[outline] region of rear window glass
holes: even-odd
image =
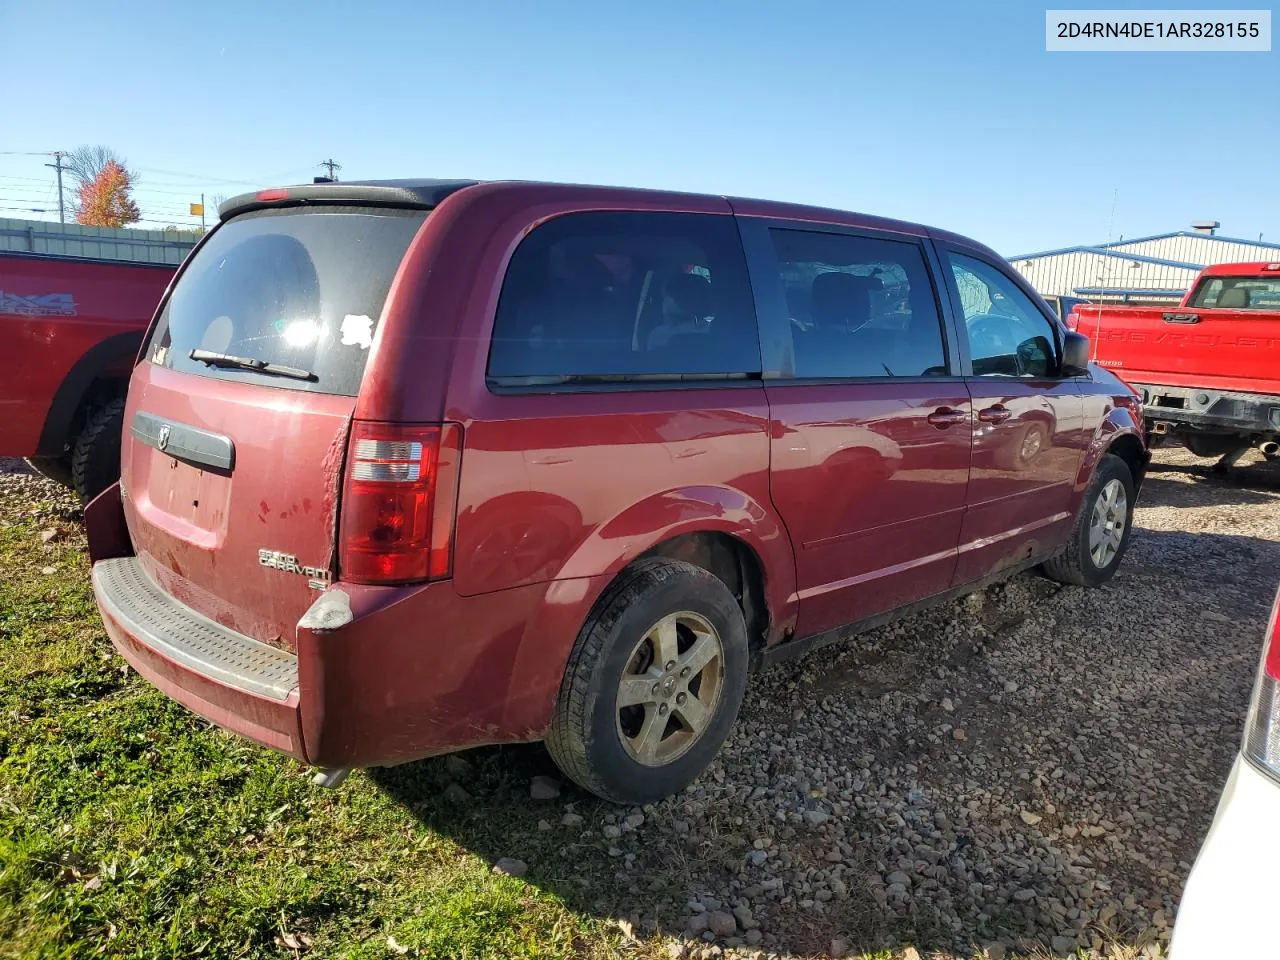
[[[727,216],[630,212],[590,212],[561,216],[537,228],[517,247],[507,271],[498,306],[488,368],[489,378],[514,385],[584,381],[758,376],[761,366],[754,308],[743,252],[733,219]]]
[[[1270,278],[1235,277],[1213,277],[1202,282],[1193,297],[1190,306],[1207,308],[1240,309],[1250,309],[1268,311],[1280,311],[1280,277]]]
[[[391,283],[408,246],[426,215],[423,211],[376,210],[366,207],[336,207],[301,211],[296,208],[258,211],[238,216],[218,228],[185,269],[163,311],[146,355],[150,362],[188,373],[225,380],[247,380],[290,389],[356,396],[358,392],[373,335]],[[271,364],[285,375],[231,365],[227,360],[214,365],[192,357],[193,350],[197,357],[213,354]]]

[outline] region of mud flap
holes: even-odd
[[[96,563],[102,560],[134,556],[135,553],[126,524],[120,493],[120,485],[118,481],[108,487],[87,504],[84,510],[84,521],[88,540],[91,563]]]

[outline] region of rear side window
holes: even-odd
[[[771,234],[786,302],[794,354],[795,378],[871,378],[935,376],[948,374],[941,320],[925,259],[918,244],[871,237],[775,228]]]
[[[422,223],[426,212],[387,210],[364,207],[335,207],[304,210],[293,208],[258,211],[235,217],[217,229],[186,267],[162,313],[145,355],[152,363],[210,378],[261,383],[292,389],[355,396],[358,392],[374,332],[392,281],[411,240]],[[214,354],[273,365],[277,373],[245,369],[243,365],[213,364],[192,357]]]
[[[618,380],[733,378],[759,377],[761,364],[753,301],[737,227],[730,216],[628,212],[589,212],[562,216],[540,226],[521,242],[511,259],[499,300],[488,366],[489,378],[499,384],[528,385]]]

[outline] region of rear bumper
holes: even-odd
[[[1273,827],[1280,814],[1280,786],[1238,756],[1181,899],[1170,951],[1170,960],[1220,960],[1224,958],[1271,957],[1277,952],[1277,937],[1274,920],[1275,870],[1280,858],[1280,836]]]
[[[1150,428],[1161,422],[1180,429],[1233,433],[1262,439],[1280,435],[1280,395],[1245,393],[1203,388],[1191,388],[1139,383],[1131,385],[1143,395],[1144,416]]]
[[[229,630],[163,593],[146,575],[135,557],[102,560],[93,566],[92,577],[95,598],[108,633],[117,650],[149,682],[197,714],[260,743],[304,760],[305,754],[301,737],[297,657]]]
[[[570,648],[606,578],[553,581],[470,598],[458,596],[449,581],[410,588],[371,587],[337,583],[324,592],[298,624],[296,654],[272,647],[223,627],[165,593],[150,580],[137,557],[99,560],[93,567],[94,594],[113,644],[137,671],[166,694],[212,722],[309,763],[333,768],[387,765],[483,744],[540,740],[549,722]]]

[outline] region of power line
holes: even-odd
[[[161,224],[175,227],[181,229],[195,229],[196,223],[182,223],[180,217],[141,217],[136,222]],[[54,206],[42,207],[23,206],[0,206],[0,210],[17,212],[44,213],[52,214],[59,212]],[[11,198],[0,198],[0,202],[7,200],[20,203],[22,201],[15,201]]]
[[[190,189],[180,190],[169,190],[157,189],[144,184],[140,184],[133,187],[133,191],[137,194],[146,193],[161,194],[173,196],[192,196],[199,193],[198,186]]]
[[[320,162],[316,165],[327,168],[328,174],[329,181],[336,181],[336,171],[342,169],[342,165],[331,158]]]
[[[50,196],[51,191],[55,189],[54,185],[50,183],[46,183],[43,187],[30,186],[2,185],[0,189],[7,193],[11,193],[33,195],[37,195],[43,197]]]
[[[253,187],[260,186],[257,182],[207,176],[153,168],[137,167],[136,170],[140,172],[151,172],[158,173],[168,176],[175,176],[198,180],[203,180],[210,183],[221,183],[238,184]]]

